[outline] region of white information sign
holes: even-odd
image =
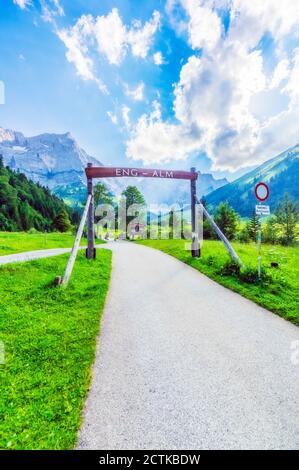
[[[259,215],[270,215],[270,206],[268,205],[257,205],[255,206],[256,210],[256,214]]]

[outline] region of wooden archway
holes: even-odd
[[[191,252],[193,257],[200,257],[200,252],[198,239],[195,235],[196,221],[196,182],[198,175],[195,168],[193,168],[189,171],[183,171],[154,169],[119,167],[94,167],[90,162],[85,170],[87,181],[87,190],[91,200],[88,211],[88,237],[87,258],[92,259],[95,257],[94,226],[94,206],[93,183],[93,178],[128,177],[146,177],[164,179],[179,179],[190,180],[191,206],[192,240]]]

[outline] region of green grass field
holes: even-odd
[[[27,251],[48,249],[55,248],[68,248],[73,246],[75,235],[68,233],[57,233],[59,232],[46,233],[9,232],[0,232],[0,256]],[[82,238],[81,245],[84,245],[88,242]]]
[[[95,355],[96,339],[99,329],[99,324],[108,287],[111,267],[111,252],[107,250],[98,250],[96,261],[87,260],[83,253],[79,253],[69,285],[66,289],[52,286],[55,276],[63,273],[69,255],[65,255],[26,263],[0,266],[1,305],[0,326],[0,340],[5,346],[5,361],[0,366],[0,449],[71,449],[75,445],[77,432],[80,422],[80,415],[91,378],[91,367]]]
[[[260,283],[251,284],[246,282],[242,282],[237,276],[221,274],[221,269],[229,257],[223,244],[219,241],[204,241],[201,258],[192,258],[189,251],[185,251],[185,242],[182,240],[141,240],[137,242],[158,249],[175,257],[187,264],[200,271],[221,284],[237,292],[285,318],[299,325],[299,247],[284,247],[277,245],[273,246],[265,245],[262,248],[262,262],[266,272],[270,274],[271,279]],[[255,244],[249,244],[233,243],[234,248],[239,255],[246,266],[253,267],[257,267],[257,249]],[[270,268],[270,262],[279,262],[279,268]]]

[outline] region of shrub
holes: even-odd
[[[36,234],[41,233],[33,227],[31,228],[26,232],[29,234]]]
[[[261,282],[268,282],[272,280],[271,276],[268,272],[267,273],[263,267],[261,270],[261,279],[259,279],[258,274],[258,270],[257,268],[249,267],[245,267],[240,270],[239,275],[239,279],[243,282],[254,284]]]
[[[237,278],[241,281],[246,283],[255,284],[261,282],[269,282],[272,280],[272,276],[263,268],[261,270],[261,279],[259,280],[258,276],[258,272],[257,268],[253,267],[241,267],[237,262],[233,260],[228,260],[223,266],[218,273],[224,276],[233,276]]]
[[[240,265],[234,260],[228,260],[219,271],[219,274],[227,276],[231,275],[234,276],[238,277],[240,273]]]

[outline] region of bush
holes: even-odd
[[[214,256],[210,255],[208,256],[204,259],[204,263],[209,266],[217,265],[216,264],[216,258]]]
[[[248,231],[247,226],[245,226],[238,232],[236,236],[236,240],[240,242],[241,243],[248,243],[250,241],[250,237]]]
[[[239,279],[243,282],[254,284],[261,282],[268,282],[272,280],[271,276],[268,272],[267,273],[263,267],[261,270],[261,279],[259,279],[258,274],[258,270],[257,268],[249,267],[245,267],[240,270],[239,275]]]
[[[228,260],[219,271],[219,274],[227,276],[231,275],[234,276],[238,277],[240,273],[240,265],[234,260]]]
[[[241,281],[246,283],[255,284],[261,282],[269,282],[272,280],[272,276],[268,272],[267,273],[263,267],[261,270],[261,279],[259,280],[258,276],[258,272],[257,268],[249,267],[241,267],[237,262],[233,260],[228,260],[223,266],[218,273],[224,276],[233,276],[237,278]]]
[[[32,227],[33,228],[31,228],[26,232],[29,234],[36,234],[41,233],[39,231]]]

